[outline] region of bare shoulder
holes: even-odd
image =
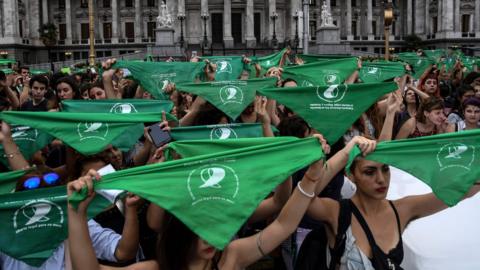
[[[336,233],[338,217],[340,208],[338,201],[328,198],[315,198],[310,205],[307,212],[310,217],[316,220],[322,221],[328,224],[328,226],[332,233]]]
[[[436,213],[449,207],[432,193],[426,193],[428,194],[409,196],[393,201],[394,205],[397,210],[399,214],[402,225],[402,230],[407,226],[409,222],[419,218],[422,218]]]

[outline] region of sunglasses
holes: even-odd
[[[41,176],[33,176],[24,181],[23,186],[26,190],[36,189],[36,188],[40,187],[42,181],[42,179],[45,184],[49,186],[57,184],[60,180],[60,176],[56,173],[52,172],[53,173],[48,173]]]

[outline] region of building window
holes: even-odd
[[[88,8],[88,0],[81,0],[80,3],[80,7],[83,8]]]
[[[133,0],[125,0],[125,7],[133,7]]]
[[[103,23],[103,38],[106,39],[111,39],[112,37],[112,25],[109,21],[109,23]]]
[[[155,36],[155,34],[156,22],[147,22],[147,34],[148,38],[154,38]]]
[[[66,38],[66,24],[62,23],[64,24],[59,24],[59,40],[65,40]]]
[[[65,8],[65,0],[59,0],[58,2],[58,6],[60,10],[64,10]]]
[[[134,39],[134,23],[132,22],[125,22],[125,37],[128,39]]]
[[[331,7],[333,7],[337,6],[337,1],[335,0],[331,0],[330,3]]]
[[[371,4],[372,6],[373,7],[377,6],[377,1],[375,0],[369,0],[373,3]]]
[[[372,21],[372,32],[373,36],[377,36],[377,23],[376,21]]]
[[[82,23],[81,26],[81,39],[84,40],[88,40],[89,36],[89,24],[87,23]]]
[[[356,37],[358,36],[357,29],[357,21],[352,21],[352,27],[351,25],[352,29],[352,34],[355,38]]]
[[[103,0],[103,7],[106,8],[111,8],[111,1],[109,0]]]
[[[352,7],[356,7],[357,5],[357,1],[355,0],[351,0],[351,5]]]
[[[23,37],[23,21],[21,20],[19,20],[19,31],[20,37],[24,38]]]
[[[155,7],[155,4],[156,0],[148,0],[147,2],[147,6],[150,7]]]
[[[463,15],[462,16],[462,20],[461,29],[462,33],[466,33],[470,32],[470,16],[469,14],[465,14]]]
[[[435,33],[433,34],[437,33],[438,29],[438,19],[435,15],[435,17],[432,17],[432,33]]]

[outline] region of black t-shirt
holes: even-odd
[[[47,105],[48,101],[49,100],[45,99],[36,105],[33,104],[33,100],[28,101],[23,103],[21,106],[20,110],[23,111],[48,111]]]

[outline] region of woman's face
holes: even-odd
[[[197,258],[200,259],[206,260],[210,260],[215,256],[216,252],[216,251],[215,247],[214,247],[207,242],[200,238],[198,238],[197,243]]]
[[[90,99],[95,100],[106,99],[106,94],[104,90],[98,87],[94,87],[90,89],[89,92]]]
[[[416,100],[415,99],[415,92],[412,90],[407,90],[407,91],[405,95],[405,99],[407,104],[415,104]]]
[[[390,170],[388,165],[376,162],[363,159],[357,159],[355,168],[351,177],[357,187],[357,192],[361,192],[362,194],[375,199],[385,199],[388,191],[390,180]]]
[[[460,102],[462,103],[469,98],[471,98],[475,96],[475,91],[473,90],[468,90],[470,91],[466,91],[462,96]]]
[[[442,124],[445,120],[445,116],[443,112],[443,109],[435,109],[429,112],[425,110],[424,114],[426,118],[427,119],[435,125],[438,126]]]
[[[477,125],[478,122],[480,122],[480,108],[476,106],[472,105],[467,105],[465,109],[464,110],[465,121],[473,125]]]
[[[72,87],[68,84],[63,82],[57,85],[57,93],[60,100],[68,100],[73,99],[74,95],[74,93]]]
[[[436,93],[437,89],[437,85],[438,83],[436,79],[433,79],[431,78],[426,80],[423,86],[425,92],[430,95],[434,95]]]

